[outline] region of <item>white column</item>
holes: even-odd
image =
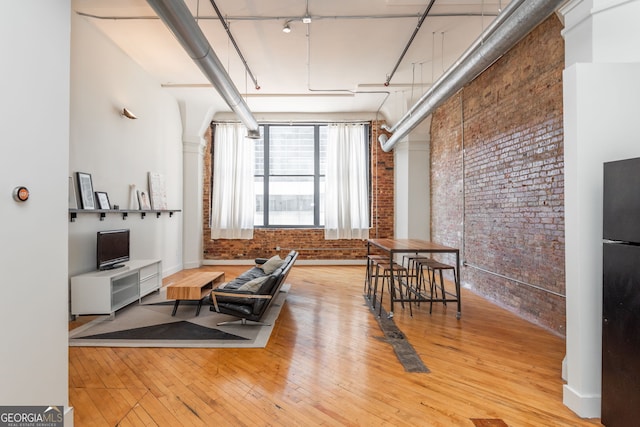
[[[563,389],[563,403],[581,417],[600,417],[601,378],[602,254],[602,170],[604,162],[640,156],[640,145],[637,138],[637,101],[640,94],[640,53],[637,48],[640,40],[640,32],[633,20],[640,15],[640,1],[576,0],[566,4],[561,10],[565,23],[563,34],[565,41],[564,102],[565,190],[566,323],[565,385]]]
[[[196,139],[183,141],[183,168],[184,172],[183,189],[183,261],[185,269],[194,268],[202,266],[203,254],[203,182],[204,152],[206,145],[204,138],[198,138]]]
[[[394,233],[396,238],[410,238],[430,240],[430,174],[429,143],[424,136],[419,140],[415,137],[397,144],[394,150],[394,161],[395,227]]]

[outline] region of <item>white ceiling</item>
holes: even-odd
[[[411,104],[452,64],[489,24],[509,0],[437,0],[387,86],[386,82],[428,5],[429,0],[214,0],[261,89],[256,89],[209,0],[185,0],[213,49],[253,113],[290,112],[362,112],[391,111],[394,97]],[[219,95],[145,0],[73,0],[74,11],[84,16],[181,101],[197,108],[214,107],[216,111],[231,111]],[[287,34],[282,29],[286,21],[290,21],[291,32]],[[302,23],[304,16],[311,17],[311,23]]]

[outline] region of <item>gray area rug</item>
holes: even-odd
[[[406,372],[419,373],[429,373],[430,371],[424,364],[420,357],[401,331],[396,325],[392,318],[388,318],[388,315],[384,308],[379,306],[375,308],[372,307],[371,300],[364,294],[365,301],[370,311],[376,319],[384,335],[385,339],[392,347],[398,359],[403,366]],[[381,308],[381,315],[378,317],[378,312]]]
[[[184,347],[207,348],[261,348],[266,346],[278,316],[291,286],[285,283],[263,318],[265,325],[245,324],[216,325],[221,322],[239,320],[235,317],[210,311],[210,305],[204,304],[198,317],[196,315],[197,302],[187,301],[181,302],[175,316],[170,316],[175,302],[166,298],[166,293],[164,288],[143,298],[140,303],[134,303],[116,312],[115,317],[103,316],[69,332],[69,346],[136,347]]]

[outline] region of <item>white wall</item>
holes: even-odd
[[[563,402],[581,417],[600,417],[601,380],[602,256],[602,171],[604,162],[640,156],[640,140],[638,136],[638,100],[640,96],[640,51],[637,47],[640,42],[640,30],[635,22],[640,14],[640,1],[605,0],[577,1],[568,2],[562,10],[565,20],[565,69],[564,76],[565,193],[566,243],[565,247],[567,312],[565,378],[567,382],[563,390]]]
[[[0,284],[2,295],[0,302],[0,361],[0,401],[2,405],[68,405],[67,228],[67,195],[69,116],[69,55],[70,5],[68,0],[22,0],[18,2],[4,2],[0,16],[0,53],[4,60],[0,90],[2,94],[0,137],[0,251],[2,277]],[[12,188],[22,185],[29,188],[31,195],[27,202],[17,202],[12,199]]]
[[[72,14],[71,70],[71,127],[68,174],[73,176],[77,171],[91,173],[95,191],[106,191],[112,204],[117,204],[124,209],[128,208],[129,184],[135,184],[138,189],[148,189],[147,173],[151,171],[163,174],[167,185],[168,207],[172,209],[183,209],[182,121],[177,101],[162,89],[159,84],[110,41],[85,18]],[[164,276],[182,269],[182,212],[170,217],[167,213],[158,218],[153,215],[142,216],[130,214],[126,221],[117,215],[111,215],[99,222],[97,215],[79,215],[77,220],[69,225],[69,275],[95,270],[95,234],[98,229],[131,228],[131,257],[139,259],[161,258],[163,263]],[[138,116],[137,121],[121,117],[119,112],[125,106]]]

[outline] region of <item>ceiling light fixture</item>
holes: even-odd
[[[131,112],[131,111],[126,108],[123,108],[120,114],[123,118],[124,117],[131,119],[137,119],[137,116]]]
[[[282,29],[283,32],[288,34],[289,33],[291,32],[291,28],[289,24],[290,21],[286,21]]]

